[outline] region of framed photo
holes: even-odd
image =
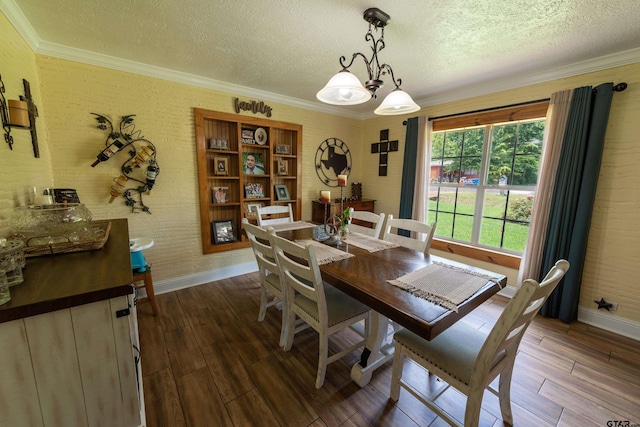
[[[279,144],[277,145],[276,146],[276,153],[279,154],[290,154],[290,149],[289,145]]]
[[[254,133],[253,129],[244,128],[243,127],[241,131],[242,137],[242,143],[245,144],[255,144],[256,142],[254,138]]]
[[[214,244],[220,244],[234,242],[237,240],[236,237],[232,219],[227,220],[216,220],[212,221],[212,236]]]
[[[276,196],[277,200],[290,200],[288,189],[286,185],[275,185]]]
[[[261,183],[245,183],[244,186],[245,194],[245,198],[262,198],[264,197],[264,193],[263,188]]]
[[[249,218],[253,218],[257,217],[257,212],[258,208],[260,208],[264,206],[264,204],[262,203],[250,203],[246,204],[246,217]]]
[[[285,160],[278,160],[277,163],[277,174],[280,175],[284,175],[284,176],[288,175],[288,162]]]
[[[228,166],[229,166],[228,162],[228,158],[224,157],[219,157],[215,156],[214,159],[215,175],[228,175],[229,173]]]
[[[212,203],[216,204],[219,203],[229,203],[229,187],[213,187],[212,190]]]
[[[263,162],[263,157],[261,153],[247,152],[242,152],[243,168],[243,173],[250,175],[265,175],[265,168]]]
[[[228,140],[211,138],[209,141],[209,149],[228,150],[229,150],[229,145]]]

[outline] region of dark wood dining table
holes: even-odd
[[[356,256],[322,265],[320,269],[324,281],[372,308],[372,317],[368,339],[360,361],[352,368],[351,377],[359,386],[364,386],[370,381],[373,371],[390,359],[393,355],[393,347],[388,331],[390,320],[428,340],[434,338],[506,286],[506,276],[468,265],[403,247],[392,248],[371,252],[349,244],[348,239],[338,248]],[[435,261],[474,271],[495,278],[489,281],[459,306],[457,311],[443,307],[388,283],[387,280],[394,280],[431,264]],[[291,240],[311,239],[313,235],[312,228],[282,231],[276,234]]]

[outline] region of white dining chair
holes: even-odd
[[[385,217],[385,213],[377,214],[367,211],[357,211],[350,207],[350,217],[353,219],[370,223],[372,227],[356,224],[352,222],[348,227],[350,232],[356,232],[379,239],[383,226]]]
[[[510,397],[510,385],[518,346],[527,328],[542,305],[558,284],[569,268],[569,262],[560,259],[540,283],[530,279],[525,280],[507,305],[488,335],[464,321],[456,323],[430,341],[426,340],[407,330],[396,333],[394,337],[394,353],[390,397],[394,402],[399,399],[400,387],[404,388],[433,411],[452,425],[470,427],[478,425],[484,391],[486,389],[498,396],[503,422],[509,425],[513,424]],[[415,384],[415,376],[408,380],[402,378],[405,357],[415,362],[444,382],[440,388],[434,391],[428,396],[418,389]],[[456,420],[450,412],[435,402],[451,385],[467,397],[463,423]],[[499,375],[498,391],[489,384]]]
[[[314,247],[310,244],[304,247],[298,244],[275,235],[272,230],[271,243],[275,251],[287,302],[287,324],[284,351],[291,349],[296,331],[295,323],[298,316],[319,334],[319,348],[318,365],[315,388],[323,387],[327,365],[364,346],[369,330],[370,308],[334,287],[323,282],[317,261]],[[342,345],[329,336],[350,327],[363,338],[349,345]],[[339,348],[339,352],[328,357],[330,339]],[[364,331],[353,326],[364,321]]]
[[[382,239],[399,245],[408,248],[417,250],[427,255],[429,251],[436,227],[435,222],[430,225],[416,220],[408,219],[396,219],[389,213],[384,227]],[[407,230],[412,232],[412,236],[416,233],[415,237],[408,237],[396,234],[399,229]],[[391,232],[394,228],[395,233]],[[421,238],[420,234],[424,235]]]
[[[260,277],[260,292],[261,294],[258,321],[262,322],[265,317],[267,308],[278,304],[282,310],[282,317],[281,330],[279,342],[280,347],[284,345],[286,312],[286,304],[279,275],[280,273],[275,254],[270,242],[269,231],[249,223],[247,218],[243,218],[242,223],[243,228],[251,244],[258,265],[258,269]]]
[[[276,205],[261,207],[257,207],[257,222],[259,226],[264,226],[285,223],[294,221],[294,218],[291,204],[290,203],[285,206],[283,205]]]

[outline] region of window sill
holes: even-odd
[[[475,247],[434,238],[431,245],[433,249],[451,253],[457,255],[466,257],[494,264],[513,269],[518,270],[520,266],[521,256],[512,255]]]

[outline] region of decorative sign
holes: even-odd
[[[371,153],[379,153],[379,176],[387,176],[388,160],[388,153],[398,151],[398,140],[389,141],[389,130],[385,129],[380,131],[380,141],[372,144],[371,147]]]
[[[315,158],[315,166],[318,177],[325,184],[334,187],[338,187],[338,175],[349,175],[352,165],[351,154],[347,145],[341,140],[337,138],[328,138],[321,143],[317,150]]]
[[[239,98],[233,98],[233,106],[236,113],[240,113],[241,110],[248,111],[252,112],[254,114],[258,114],[258,113],[266,115],[266,117],[271,117],[272,108],[261,101],[259,102],[253,100],[251,101],[240,101]]]

